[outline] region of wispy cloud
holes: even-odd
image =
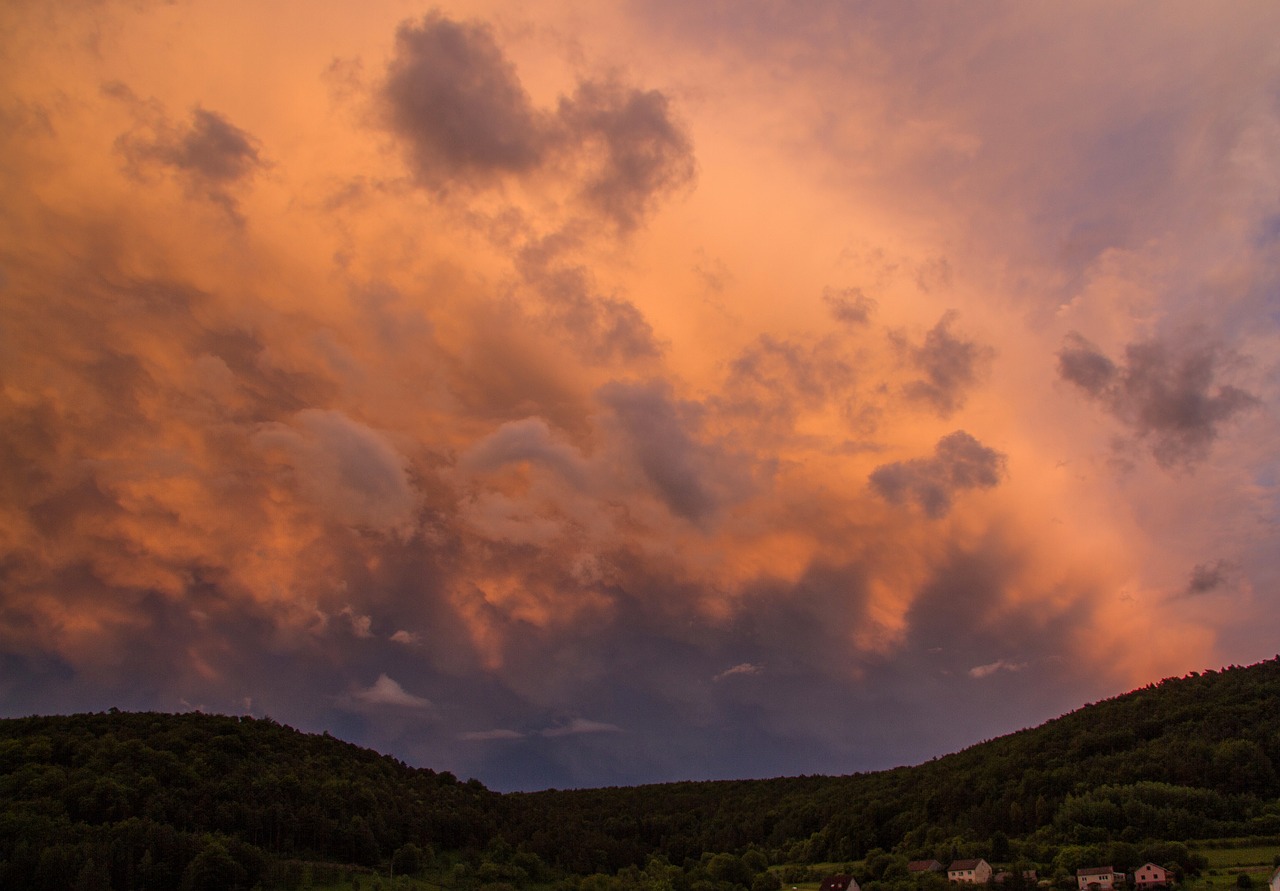
[[[1028,666],[1026,662],[1012,662],[1001,659],[997,661],[969,668],[968,675],[973,678],[978,679],[986,678],[999,672],[1020,672]]]
[[[753,675],[760,674],[765,668],[761,665],[750,663],[740,663],[715,675],[713,681],[720,682],[730,677],[742,675]]]

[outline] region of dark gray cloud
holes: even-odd
[[[627,444],[645,477],[673,513],[695,522],[707,519],[724,503],[745,493],[750,485],[750,476],[743,460],[721,444],[706,444],[693,435],[701,423],[704,408],[699,404],[676,400],[669,385],[663,380],[643,383],[612,382],[599,390],[600,400],[613,411]]]
[[[859,287],[839,289],[828,288],[824,290],[823,299],[836,320],[847,325],[865,325],[869,320],[878,305],[874,299],[866,296]]]
[[[910,398],[929,404],[943,417],[949,416],[963,405],[968,388],[977,382],[985,364],[995,354],[992,348],[958,337],[950,330],[957,317],[956,311],[947,311],[918,345],[908,344],[901,335],[894,336],[914,367],[925,376],[906,385],[906,393]]]
[[[965,431],[959,430],[944,437],[936,444],[933,456],[882,465],[873,471],[869,479],[873,488],[888,501],[895,504],[910,502],[917,504],[930,517],[939,518],[947,514],[956,493],[963,490],[997,486],[1005,472],[1006,457],[1001,453],[984,445]]]
[[[1220,559],[1194,566],[1189,576],[1186,593],[1190,595],[1204,594],[1222,587],[1228,583],[1236,567],[1227,561]]]
[[[143,126],[120,136],[115,145],[125,158],[129,169],[135,176],[145,176],[148,170],[166,168],[176,172],[189,190],[202,194],[212,201],[224,207],[231,219],[239,225],[243,222],[231,189],[246,182],[265,165],[256,139],[218,113],[196,107],[188,124],[176,126],[161,118],[149,126]],[[120,85],[112,85],[113,95],[137,103],[127,89]]]
[[[548,118],[534,109],[512,65],[503,54],[488,26],[477,22],[458,23],[432,11],[419,22],[404,22],[397,28],[395,49],[383,88],[388,126],[402,139],[416,177],[426,186],[439,187],[452,180],[485,180],[497,174],[525,172],[541,164],[552,136]]]
[[[572,97],[561,101],[559,112],[561,122],[578,142],[599,144],[602,155],[583,187],[584,198],[604,217],[613,221],[622,232],[638,226],[656,198],[691,181],[696,171],[690,138],[672,119],[667,98],[659,91],[634,89],[615,83],[583,82]]]
[[[1058,375],[1077,387],[1131,429],[1135,436],[1147,442],[1158,464],[1167,469],[1189,469],[1206,457],[1225,423],[1260,402],[1253,394],[1230,384],[1218,383],[1218,379],[1238,357],[1215,344],[1186,339],[1167,342],[1157,339],[1132,343],[1125,348],[1124,362],[1118,364],[1082,336],[1072,332],[1058,356]]]
[[[571,96],[562,97],[554,111],[536,109],[488,26],[478,22],[456,22],[433,12],[418,22],[404,22],[397,31],[395,51],[380,92],[388,126],[403,142],[416,179],[424,186],[439,189],[452,185],[487,186],[503,175],[525,175],[540,172],[577,177],[576,197],[593,214],[625,233],[637,228],[659,197],[692,181],[696,169],[690,138],[673,118],[667,96],[656,90],[642,90],[614,81],[581,80]]]

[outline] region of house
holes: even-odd
[[[992,879],[992,869],[985,859],[954,860],[947,869],[948,880],[952,882],[974,884],[986,884]]]
[[[1156,864],[1149,862],[1134,870],[1134,885],[1136,889],[1147,889],[1172,885],[1172,876],[1169,870]]]
[[[931,860],[924,860],[910,861],[907,866],[909,874],[915,874],[931,872],[942,872],[945,868],[939,861],[930,859]]]
[[[824,879],[820,887],[819,891],[860,891],[860,887],[852,875],[844,874],[837,874]]]
[[[1077,870],[1077,879],[1079,891],[1110,891],[1115,888],[1117,884],[1124,882],[1124,875],[1115,872],[1111,866],[1093,867]]]

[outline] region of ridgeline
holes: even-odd
[[[0,720],[0,889],[110,889],[360,887],[428,887],[504,891],[535,886],[562,891],[764,891],[814,877],[804,864],[849,864],[867,891],[919,886],[906,872],[907,860],[983,857],[995,864],[1022,865],[1063,881],[1080,866],[1108,864],[1122,870],[1150,860],[1189,874],[1201,865],[1184,843],[1198,838],[1280,838],[1280,657],[1262,663],[1168,680],[918,766],[850,776],[679,783],[608,789],[499,794],[446,773],[417,768],[325,735],[303,734],[269,719],[198,714],[108,713]]]

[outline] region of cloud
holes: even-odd
[[[178,173],[190,191],[200,193],[224,207],[234,223],[242,224],[237,202],[230,191],[232,187],[244,184],[265,166],[256,139],[218,113],[198,107],[193,111],[190,124],[175,126],[162,116],[119,137],[115,143],[133,173],[143,175],[148,169],[167,168]],[[116,92],[131,97],[127,88],[117,85]]]
[[[553,327],[564,335],[563,341],[585,359],[593,363],[628,363],[658,357],[662,351],[652,327],[643,314],[634,304],[617,296],[606,296],[598,293],[590,271],[584,265],[564,261],[561,257],[571,246],[564,236],[529,243],[518,255],[517,267],[523,277],[543,299],[546,318]]]
[[[835,319],[845,325],[863,325],[868,323],[877,306],[876,301],[865,295],[860,288],[847,288],[841,289],[825,288],[822,299]]]
[[[905,387],[909,398],[930,404],[941,417],[948,417],[963,406],[967,390],[975,384],[985,364],[995,354],[992,348],[955,336],[950,330],[958,315],[955,311],[948,311],[925,335],[923,342],[917,346],[908,344],[898,335],[899,342],[915,368],[924,373],[924,377],[911,382]]]
[[[337,522],[406,536],[414,521],[417,495],[407,473],[405,460],[381,434],[338,411],[308,408],[298,413],[291,424],[273,423],[264,425],[254,434],[253,441],[261,449],[292,469],[299,487],[316,503],[326,509]]]
[[[870,475],[871,486],[884,498],[894,505],[913,501],[931,518],[941,518],[950,511],[954,495],[961,490],[991,488],[998,485],[1005,472],[1006,455],[984,445],[965,431],[956,431],[939,440],[935,446],[933,457],[913,459],[879,466]]]
[[[1155,339],[1130,343],[1125,349],[1123,364],[1117,364],[1081,335],[1072,333],[1058,355],[1058,373],[1128,427],[1138,439],[1148,442],[1153,456],[1162,468],[1190,470],[1206,458],[1226,423],[1259,404],[1257,396],[1231,384],[1218,382],[1220,377],[1239,361],[1235,355],[1219,346],[1190,339],[1172,342]]]
[[[622,729],[617,725],[609,723],[580,718],[574,718],[566,724],[548,728],[540,731],[540,736],[552,738],[585,734],[614,733],[621,733]]]
[[[644,383],[612,382],[599,390],[600,400],[613,411],[626,446],[638,463],[644,477],[674,514],[695,522],[707,520],[728,500],[745,494],[750,485],[748,473],[741,459],[722,446],[704,443],[695,437],[702,412],[701,406],[674,398],[667,382],[656,380]]]
[[[763,670],[763,666],[751,663],[740,663],[715,675],[712,681],[719,682],[731,677],[741,675],[753,675],[760,674]]]
[[[513,67],[497,44],[489,27],[481,22],[459,23],[432,11],[419,22],[403,22],[396,31],[395,48],[382,89],[388,125],[403,141],[416,178],[424,185],[437,189],[451,182],[486,181],[499,174],[527,172],[541,164],[549,142],[549,121],[534,109]]]
[[[587,203],[625,232],[637,227],[659,196],[691,183],[695,173],[692,145],[686,133],[672,120],[668,98],[656,90],[640,90],[612,82],[582,82],[572,97],[560,101],[559,120],[590,153],[597,154],[582,190]]]
[[[556,438],[545,420],[538,417],[506,422],[492,433],[480,440],[459,458],[459,465],[465,468],[483,471],[492,471],[512,462],[534,461],[552,470],[572,485],[580,487],[586,484],[587,467],[582,455],[571,445]]]
[[[421,644],[421,635],[401,629],[393,633],[389,638],[392,642],[409,646],[417,646]]]
[[[1210,562],[1195,565],[1189,576],[1186,591],[1187,595],[1198,595],[1217,590],[1228,584],[1237,570],[1235,565],[1227,561],[1221,559]]]
[[[372,618],[367,615],[359,614],[349,606],[343,608],[340,613],[349,623],[353,634],[358,638],[365,639],[372,638]]]
[[[527,739],[538,737],[551,739],[588,734],[606,734],[621,733],[622,729],[616,725],[609,723],[580,718],[575,718],[565,723],[526,733],[509,729],[497,729],[482,731],[470,731],[460,734],[459,738],[468,741],[490,741]]]
[[[614,80],[580,80],[572,94],[560,99],[554,111],[537,110],[488,26],[479,22],[457,22],[437,12],[398,27],[395,48],[380,95],[388,128],[402,140],[417,182],[437,191],[455,183],[487,187],[507,175],[523,177],[567,175],[581,205],[622,233],[631,232],[646,218],[658,198],[692,182],[695,172],[692,145],[688,134],[673,119],[668,98],[661,91],[639,89]]]
[[[1027,662],[1020,663],[1010,662],[1002,659],[994,662],[969,668],[968,676],[977,679],[986,678],[1000,671],[1011,672],[1019,672],[1027,667]]]
[[[459,734],[459,738],[466,741],[516,740],[526,738],[526,734],[517,731],[506,729],[495,729],[484,731],[469,731]]]
[[[397,682],[385,674],[381,674],[370,687],[357,689],[351,695],[352,699],[362,704],[376,706],[388,706],[411,709],[429,709],[432,703],[426,699],[409,693]]]

